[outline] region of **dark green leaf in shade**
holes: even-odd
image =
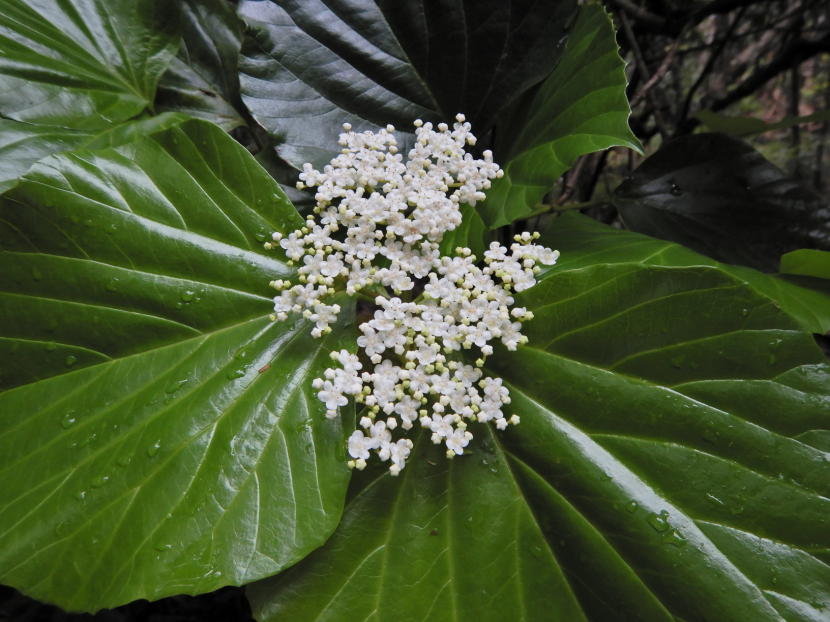
[[[562,254],[558,264],[553,270],[573,270],[591,266],[597,263],[637,263],[645,265],[682,266],[715,266],[738,279],[761,294],[772,299],[806,331],[820,334],[830,330],[830,285],[823,279],[762,273],[747,267],[722,264],[679,245],[632,232],[618,230],[576,213],[566,213],[557,218],[542,240],[548,246],[559,249]]]
[[[298,561],[323,542],[338,523],[347,485],[344,438],[351,421],[327,420],[309,382],[330,364],[331,349],[354,347],[352,315],[346,300],[341,322],[326,340],[311,339],[307,321],[271,324],[269,280],[293,274],[279,254],[265,252],[261,245],[271,231],[290,231],[303,222],[274,181],[245,150],[219,128],[203,121],[191,121],[113,150],[68,152],[41,160],[0,202],[0,354],[3,391],[0,395],[0,581],[37,598],[73,610],[96,610],[141,598],[154,599],[181,593],[197,594],[266,577]]]
[[[733,136],[749,136],[775,130],[786,129],[798,125],[830,120],[830,110],[819,111],[808,115],[786,117],[777,122],[769,123],[759,118],[747,116],[730,116],[717,113],[711,110],[702,110],[694,114],[706,127],[709,131],[727,134]]]
[[[823,620],[830,609],[830,462],[824,443],[830,430],[830,370],[809,335],[771,301],[715,266],[667,267],[609,258],[554,267],[518,299],[536,314],[526,328],[531,343],[515,352],[496,351],[487,364],[492,373],[506,379],[520,424],[501,433],[479,428],[468,452],[450,463],[424,438],[397,482],[386,474],[355,489],[339,527],[329,542],[284,574],[253,585],[249,591],[259,622],[322,620],[588,620],[604,622],[702,620],[723,622]]]
[[[155,103],[157,110],[171,110],[210,120],[227,130],[246,124],[240,113],[243,108],[239,93],[238,58],[241,45],[241,23],[236,15],[234,4],[225,0],[186,0],[181,2],[182,46],[167,72],[161,77]]]
[[[749,145],[735,138],[719,134],[697,134],[678,138],[668,143],[641,164],[631,177],[615,191],[614,200],[627,226],[636,231],[682,244],[721,261],[749,266],[769,272],[776,271],[781,254],[800,248],[830,249],[830,208],[824,200],[798,182],[789,178]]]
[[[336,152],[336,141],[342,123],[349,122],[358,130],[374,129],[393,122],[401,132],[409,132],[413,119],[451,122],[458,112],[466,113],[478,137],[488,133],[505,105],[550,73],[560,55],[565,28],[575,9],[575,1],[537,2],[529,0],[484,0],[473,3],[456,0],[420,0],[402,3],[395,0],[328,1],[312,0],[243,0],[239,13],[248,26],[240,61],[242,98],[256,120],[278,139],[280,156],[299,169],[305,161],[322,167]]]
[[[81,130],[100,130],[140,114],[153,100],[158,81],[179,46],[177,3],[159,0],[5,0],[0,16],[0,115],[14,120]]]
[[[785,254],[781,257],[780,264],[780,272],[787,274],[806,276],[826,279],[830,279],[830,251],[825,251],[810,249],[799,249]]]
[[[598,3],[581,7],[576,22],[568,36],[566,49],[553,73],[544,81],[527,106],[509,127],[499,129],[508,136],[500,141],[506,146],[495,154],[506,173],[503,178],[495,180],[480,211],[485,222],[493,229],[530,215],[555,182],[581,155],[617,146],[624,146],[639,150],[640,145],[628,126],[630,109],[625,93],[627,83],[623,61],[619,55],[612,21]]]

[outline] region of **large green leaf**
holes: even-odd
[[[50,126],[42,126],[0,118],[0,194],[13,186],[19,177],[29,169],[34,162],[53,153],[69,150],[79,146],[89,139],[89,133]]]
[[[177,113],[163,113],[159,115],[123,122],[98,133],[94,133],[51,126],[33,124],[6,119],[0,119],[0,193],[4,192],[15,185],[17,181],[35,162],[52,154],[70,150],[80,147],[97,148],[116,146],[167,128],[182,122],[187,117]]]
[[[182,24],[182,47],[166,73],[161,77],[155,104],[157,110],[171,110],[184,112],[195,117],[208,119],[228,130],[246,124],[239,111],[243,108],[239,93],[238,58],[241,45],[241,24],[236,15],[234,4],[225,0],[186,0],[181,2]]]
[[[716,266],[773,300],[805,330],[816,333],[824,333],[830,330],[830,284],[824,279],[785,275],[770,275],[745,267],[722,264],[679,245],[636,233],[614,229],[580,214],[566,213],[558,217],[542,241],[561,251],[562,256],[554,270],[583,268],[598,263],[632,262],[647,265],[686,266]]]
[[[614,201],[628,227],[639,232],[677,242],[719,260],[753,267],[771,272],[778,268],[780,254],[800,248],[830,249],[830,204],[796,180],[790,178],[749,145],[738,139],[720,134],[698,134],[678,138],[668,143],[641,164],[631,177],[615,190]]]
[[[268,231],[288,231],[303,222],[276,184],[245,150],[219,128],[203,121],[191,121],[140,141],[104,151],[78,151],[49,157],[37,164],[0,203],[0,355],[4,392],[0,393],[0,581],[68,609],[96,610],[136,599],[207,591],[268,576],[297,561],[325,540],[339,520],[349,474],[344,462],[344,423],[326,420],[309,382],[327,366],[329,350],[354,344],[347,310],[338,329],[324,341],[311,339],[307,322],[271,324],[268,280],[292,273],[278,256],[266,254],[261,245]]]
[[[5,0],[0,15],[0,115],[18,121],[85,130],[104,129],[113,123],[131,118],[144,110],[153,100],[157,83],[178,47],[178,6],[167,0]]]
[[[543,83],[526,108],[522,109],[512,127],[502,129],[504,147],[497,155],[506,175],[495,182],[480,210],[485,222],[495,228],[529,215],[558,178],[582,155],[616,146],[625,146],[639,150],[639,143],[627,125],[630,109],[625,93],[627,81],[615,38],[613,23],[599,3],[581,7],[576,23],[568,36],[566,49],[556,69]]]
[[[306,161],[322,167],[337,151],[336,141],[343,122],[350,122],[359,131],[393,123],[406,133],[415,118],[450,122],[459,111],[467,115],[477,135],[484,136],[495,122],[502,107],[549,74],[559,56],[565,27],[577,3],[573,0],[538,2],[531,0],[483,0],[473,3],[460,0],[420,0],[409,3],[395,0],[243,0],[239,11],[249,28],[240,61],[242,98],[254,117],[281,142],[279,155],[298,168]]]
[[[503,433],[478,428],[469,452],[449,463],[423,439],[398,482],[385,474],[354,491],[340,526],[328,543],[283,575],[258,583],[249,591],[258,621],[297,620],[595,620],[819,621],[830,611],[830,390],[830,370],[815,345],[775,304],[716,267],[667,267],[613,262],[549,270],[538,285],[520,297],[537,315],[527,328],[531,344],[515,352],[497,351],[491,359],[490,371],[506,379],[521,423]]]

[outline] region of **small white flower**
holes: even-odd
[[[492,180],[503,176],[488,150],[477,160],[464,149],[477,143],[463,114],[452,125],[416,122],[415,142],[405,161],[398,149],[392,125],[377,132],[355,132],[345,123],[339,141],[344,150],[320,171],[304,164],[298,188],[315,188],[317,204],[304,227],[287,235],[275,233],[272,237],[289,259],[300,264],[297,285],[279,279],[271,284],[279,292],[274,301],[274,318],[281,321],[298,312],[314,324],[310,334],[318,338],[328,333],[341,308],[325,301],[338,288],[352,295],[370,290],[375,296],[375,314],[360,325],[357,343],[364,358],[342,349],[331,354],[340,367],[328,369],[311,383],[330,418],[353,397],[368,409],[348,441],[349,465],[361,470],[374,452],[379,459],[390,462],[390,474],[397,475],[405,466],[413,445],[408,438],[393,439],[392,431],[408,431],[418,422],[432,432],[432,442],[445,444],[448,456],[461,455],[472,438],[466,421],[493,422],[500,429],[520,421],[516,414],[506,419],[502,408],[510,402],[509,392],[500,379],[484,377],[480,367],[494,351],[492,342],[498,340],[511,351],[527,340],[521,333],[521,323],[533,317],[524,307],[513,308],[513,292],[533,287],[538,264],[553,265],[559,253],[533,243],[539,234],[521,233],[508,248],[494,241],[479,259],[462,247],[450,256],[440,256],[439,245],[444,235],[461,224],[461,206],[483,200]],[[476,367],[452,359],[459,351],[473,350]],[[372,365],[364,371],[366,358]]]

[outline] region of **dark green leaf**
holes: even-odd
[[[157,83],[178,48],[178,12],[176,4],[167,0],[43,0],[36,2],[21,0],[6,0],[0,13],[0,115],[19,121],[84,130],[98,130],[140,114],[153,100]]]
[[[640,620],[796,621],[824,619],[830,605],[830,459],[820,443],[830,426],[830,370],[810,337],[770,301],[716,267],[675,268],[600,260],[550,269],[537,286],[519,296],[537,315],[527,328],[531,344],[513,353],[498,350],[490,360],[491,371],[507,380],[521,424],[503,433],[478,428],[469,452],[449,463],[423,439],[398,482],[385,474],[354,493],[333,539],[285,574],[262,582],[249,590],[259,622],[321,620],[593,620],[605,622]]]
[[[817,250],[805,249],[799,249],[786,254],[781,257],[780,264],[780,272],[788,274],[815,277],[825,279],[830,279],[830,252]]]
[[[629,105],[625,95],[626,81],[623,62],[619,55],[613,25],[610,18],[598,3],[581,7],[577,21],[569,34],[566,50],[554,72],[546,79],[529,104],[509,130],[510,138],[505,141],[508,146],[497,154],[505,172],[503,179],[495,180],[480,211],[485,221],[492,229],[532,214],[535,207],[556,181],[580,155],[620,145],[640,150],[639,143],[628,127]]]
[[[566,213],[558,218],[543,239],[546,244],[561,251],[562,256],[556,269],[578,269],[600,263],[617,263],[624,262],[671,266],[715,266],[743,282],[761,294],[772,299],[806,331],[820,334],[830,330],[830,285],[825,280],[764,274],[750,268],[722,264],[688,249],[680,245],[609,227],[580,214]]]
[[[744,116],[729,116],[716,113],[710,110],[702,110],[694,115],[711,131],[736,136],[748,136],[780,129],[786,129],[797,125],[830,120],[830,110],[819,111],[809,115],[784,117],[780,122],[768,123],[759,118]]]
[[[246,123],[238,111],[243,108],[239,93],[238,58],[241,45],[241,24],[235,12],[233,3],[223,0],[186,0],[181,2],[182,22],[182,47],[168,70],[161,78],[156,99],[156,109],[179,111],[196,117],[210,120],[229,130]]]
[[[359,131],[392,123],[407,133],[414,118],[449,122],[460,111],[467,115],[477,136],[487,134],[502,107],[548,75],[558,58],[565,27],[575,7],[575,1],[539,2],[528,0],[484,0],[474,3],[457,0],[422,0],[402,3],[395,0],[369,0],[322,2],[318,0],[242,1],[239,11],[249,28],[240,61],[242,98],[254,117],[280,141],[279,155],[298,168],[306,161],[322,167],[336,152],[336,140],[343,122],[350,122]]]
[[[271,324],[268,280],[292,274],[279,256],[266,254],[261,243],[269,232],[291,230],[303,222],[270,176],[220,128],[201,121],[192,121],[140,141],[105,151],[78,151],[49,157],[36,165],[0,203],[2,270],[0,274],[0,357],[5,391],[0,394],[0,485],[5,499],[0,513],[0,582],[68,609],[96,610],[141,598],[153,599],[177,593],[199,593],[268,576],[296,562],[324,541],[339,519],[349,474],[344,462],[344,428],[350,424],[326,420],[309,382],[327,366],[329,350],[355,344],[347,303],[339,328],[325,341],[311,339],[307,322]]]
[[[780,254],[799,248],[817,248],[830,250],[830,208],[820,197],[790,178],[746,143],[721,134],[696,134],[671,141],[642,163],[633,176],[616,190],[614,200],[627,226],[633,230],[680,243],[716,259],[769,271],[777,270]]]

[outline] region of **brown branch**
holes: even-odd
[[[634,35],[633,30],[626,14],[623,11],[619,16],[626,38],[635,58],[635,67],[641,78],[646,82],[650,79],[650,72],[644,58],[641,50]],[[661,135],[665,139],[669,134],[668,129],[664,121],[660,108],[660,104],[653,90],[649,89],[647,92],[647,97],[653,108],[654,119],[660,131]]]
[[[648,93],[652,87],[660,81],[667,72],[673,62],[677,52],[681,38],[678,36],[675,40],[669,52],[664,58],[657,70],[651,76],[640,88],[635,95],[631,98],[630,103],[631,108],[637,105]]]

